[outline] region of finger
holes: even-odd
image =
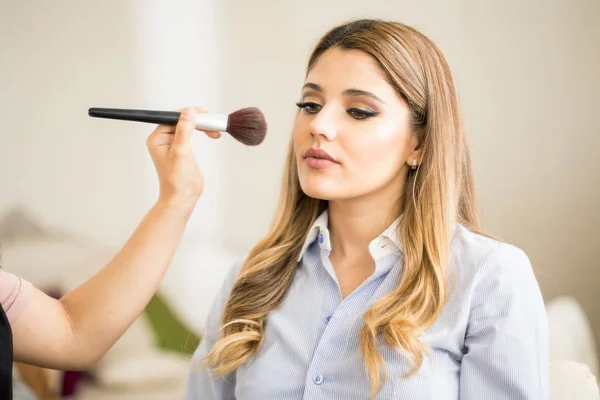
[[[213,139],[219,139],[221,137],[221,133],[220,132],[212,131],[204,131],[207,136]]]
[[[164,133],[159,131],[155,131],[147,138],[147,143],[148,147],[154,148],[164,146],[168,146],[172,144],[174,139],[174,135],[170,133]]]
[[[174,125],[164,125],[160,124],[154,129],[161,132],[166,133],[174,134],[175,132],[176,126]],[[209,111],[205,108],[200,106],[193,106],[195,107],[191,107],[198,113],[205,113]],[[176,111],[181,113],[185,110],[190,107],[185,107],[187,108],[181,108],[174,111]]]
[[[206,113],[209,111],[205,108],[200,106],[195,106],[193,107],[197,113]]]
[[[179,121],[175,129],[175,133],[173,142],[173,146],[188,147],[189,145],[189,139],[195,127],[195,118],[197,113],[195,109],[191,107],[182,110]]]
[[[175,110],[178,112],[182,112],[186,109],[192,108],[193,109],[197,112],[195,113],[207,113],[208,111],[205,107],[199,106],[192,106],[188,107],[182,108]]]
[[[221,133],[217,131],[202,131],[209,137],[213,139],[218,139],[221,137]],[[208,111],[209,110],[204,107],[200,106],[194,106],[190,108],[192,108],[198,113],[207,113]],[[181,112],[186,109],[184,108],[178,110],[177,111]]]
[[[174,134],[176,126],[174,125],[157,125],[157,128],[156,126],[155,131],[162,133]]]

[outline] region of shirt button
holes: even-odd
[[[313,378],[313,382],[317,385],[321,385],[323,383],[323,379],[324,380],[322,375],[318,375]]]
[[[323,235],[322,233],[319,233],[318,237],[319,243],[323,243],[324,240]]]
[[[327,316],[325,319],[326,323],[329,323],[332,317],[331,315]]]

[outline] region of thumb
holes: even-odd
[[[195,128],[196,112],[194,108],[189,107],[182,110],[179,120],[175,129],[175,131],[172,145],[176,147],[180,147],[185,148],[189,146],[190,137],[192,133]]]

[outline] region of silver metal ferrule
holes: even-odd
[[[195,128],[201,130],[207,130],[221,132],[225,132],[227,128],[228,119],[228,115],[222,114],[197,114]]]

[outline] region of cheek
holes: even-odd
[[[301,118],[297,117],[294,122],[292,133],[292,138],[294,146],[294,150],[295,154],[299,150],[310,136],[308,132],[308,128]]]
[[[387,169],[391,172],[397,171],[404,164],[409,132],[404,127],[399,127],[397,121],[381,120],[369,129],[365,129],[366,132],[361,133],[367,137],[361,137],[360,140],[354,140],[352,144],[353,160],[362,168]]]
[[[399,124],[398,121],[387,118],[378,121],[378,125],[374,131],[373,138],[374,142],[380,145],[395,145],[397,149],[405,145],[409,132],[409,130],[406,123]]]

